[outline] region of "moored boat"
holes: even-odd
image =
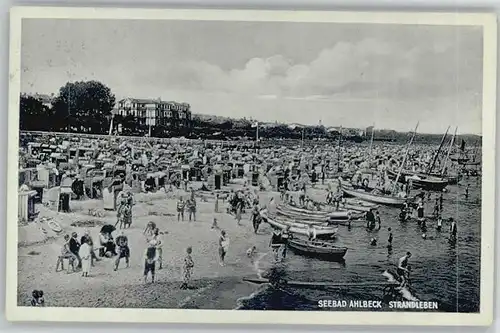
[[[329,239],[334,238],[338,231],[338,227],[327,227],[315,228],[315,226],[307,227],[300,227],[294,226],[279,222],[275,220],[268,216],[264,217],[264,221],[271,225],[274,229],[284,230],[290,227],[289,232],[293,234],[298,235],[309,237],[312,231],[316,236],[316,238],[321,239]]]
[[[347,252],[348,249],[345,247],[339,247],[329,242],[313,240],[312,241],[308,240],[295,238],[288,241],[288,245],[291,249],[298,253],[310,256],[320,257],[325,259],[336,260],[342,260]]]
[[[448,184],[448,180],[444,178],[427,175],[421,173],[401,172],[397,182],[403,183],[412,182],[412,187],[416,189],[420,189],[432,191],[442,191]],[[395,180],[397,176],[397,173],[391,170],[387,170],[388,177],[392,180]]]
[[[378,204],[386,205],[391,206],[400,207],[404,205],[406,199],[392,196],[374,194],[363,190],[356,190],[343,185],[342,189],[345,195],[353,197],[366,201]]]
[[[344,219],[349,219],[350,215],[352,219],[353,212],[347,211],[349,210],[329,211],[328,210],[322,211],[315,211],[290,205],[282,205],[282,209],[287,210],[300,214],[306,214],[310,216],[314,216],[327,218]]]

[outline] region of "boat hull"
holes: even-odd
[[[361,190],[356,190],[348,188],[343,186],[342,189],[345,195],[357,198],[365,201],[388,206],[400,207],[404,205],[405,199],[403,198],[399,198],[382,196],[369,193],[370,192],[365,192]]]
[[[289,231],[293,234],[303,236],[309,237],[309,228],[303,228],[295,226],[284,224],[286,223],[281,223],[267,216],[264,220],[275,229],[283,230],[290,227]],[[328,228],[315,228],[315,233],[317,238],[324,239],[329,239],[334,238],[339,228],[333,227]],[[311,227],[314,228],[314,226]]]
[[[348,249],[343,247],[336,247],[322,242],[318,242],[300,241],[290,240],[288,243],[288,247],[298,254],[330,260],[342,260],[347,252]],[[322,243],[326,245],[324,247],[314,244],[320,244]]]
[[[420,189],[430,191],[442,191],[446,188],[449,183],[450,182],[446,179],[421,174],[417,173],[409,173],[403,172],[398,179],[398,183],[407,183],[410,179],[412,182],[412,187],[416,189]],[[397,176],[395,172],[388,170],[388,175],[391,180],[395,180]]]

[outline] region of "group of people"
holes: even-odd
[[[71,271],[75,272],[77,269],[81,269],[83,277],[87,277],[90,271],[90,267],[94,265],[94,261],[99,261],[94,251],[93,241],[89,231],[87,229],[79,241],[77,232],[74,232],[70,235],[66,234],[64,237],[64,243],[61,250],[61,253],[58,257],[56,265],[56,272],[59,271],[59,266],[64,271],[64,260],[68,260],[67,272],[70,273]]]
[[[189,221],[196,221],[196,209],[197,205],[196,200],[193,191],[189,199],[185,201],[184,201],[183,197],[180,197],[176,204],[177,216],[177,220],[180,221],[184,221],[184,215],[186,208],[188,212],[188,217]]]

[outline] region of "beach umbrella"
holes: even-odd
[[[111,233],[117,229],[112,225],[108,224],[102,227],[100,232],[103,233]]]

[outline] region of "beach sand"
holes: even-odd
[[[73,201],[71,205],[72,213],[55,213],[40,205],[40,217],[53,218],[64,230],[57,235],[47,226],[47,222],[38,222],[19,227],[18,250],[18,303],[21,307],[29,303],[32,290],[37,289],[44,291],[47,306],[86,307],[187,308],[230,309],[236,308],[238,298],[251,294],[258,287],[242,282],[242,276],[257,276],[259,269],[246,255],[246,250],[255,244],[259,253],[268,253],[269,226],[262,224],[259,234],[254,234],[248,209],[239,227],[233,217],[225,212],[228,203],[219,201],[219,213],[214,213],[214,198],[204,202],[197,197],[197,220],[189,222],[186,211],[185,221],[177,221],[175,210],[178,195],[187,198],[186,192],[178,191],[172,195],[159,192],[150,194],[136,193],[132,227],[125,230],[131,252],[130,265],[127,269],[123,258],[117,271],[113,270],[114,258],[101,260],[92,267],[88,278],[83,278],[79,271],[69,274],[65,271],[55,272],[56,261],[63,242],[63,236],[74,231],[81,237],[87,228],[97,245],[100,228],[105,224],[115,224],[116,212],[104,211],[102,200]],[[169,232],[163,235],[163,270],[156,269],[156,283],[143,283],[144,253],[147,246],[147,239],[142,232],[149,221],[154,221],[161,232]],[[181,290],[182,266],[187,246],[193,247],[192,256],[195,264],[192,277],[192,290]],[[214,217],[218,219],[218,225],[228,233],[230,243],[225,266],[220,266],[218,259],[218,239],[221,231],[210,228]],[[103,217],[89,216],[89,208],[105,213]],[[273,193],[260,193],[261,202],[265,203]],[[92,221],[96,226],[84,228],[78,225],[85,221]],[[46,235],[38,229],[40,224],[46,231]]]

